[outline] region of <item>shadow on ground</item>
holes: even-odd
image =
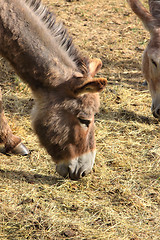
[[[102,108],[99,114],[97,114],[97,118],[99,119],[106,120],[114,120],[124,122],[132,121],[140,123],[143,123],[148,125],[155,124],[159,124],[159,120],[152,117],[147,117],[143,115],[138,114],[133,111],[125,110],[127,109],[120,109],[116,111],[115,109],[108,108],[107,110]]]
[[[30,184],[43,184],[52,185],[56,185],[60,186],[64,181],[62,178],[58,178],[53,176],[44,175],[40,174],[34,174],[31,172],[24,171],[8,170],[0,169],[0,178],[4,179],[7,178],[11,180],[12,181],[13,179],[21,181],[24,181]]]

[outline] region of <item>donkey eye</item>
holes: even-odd
[[[151,61],[156,68],[157,68],[157,64],[152,58]]]
[[[80,123],[80,124],[84,125],[88,128],[91,122],[91,120],[81,119],[83,118],[78,118],[78,119]]]

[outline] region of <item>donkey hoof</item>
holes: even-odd
[[[15,154],[19,154],[23,156],[26,155],[28,155],[30,153],[28,149],[27,149],[23,143],[19,143],[15,148],[10,151]]]

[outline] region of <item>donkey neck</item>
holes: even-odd
[[[54,37],[41,19],[29,5],[25,0],[0,0],[0,53],[12,64],[16,71],[24,81],[28,83],[32,89],[39,87],[52,85],[52,87],[56,86],[62,82],[68,80],[72,75],[73,71],[77,70],[77,65],[61,45],[59,41]],[[31,0],[27,1],[31,3]]]

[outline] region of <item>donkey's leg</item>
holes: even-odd
[[[13,134],[11,129],[8,124],[5,116],[4,113],[2,101],[2,97],[1,88],[0,89],[0,143],[3,143],[5,146],[5,152],[11,152],[17,154],[25,155],[29,154],[29,152],[27,148],[21,143],[21,139]]]

